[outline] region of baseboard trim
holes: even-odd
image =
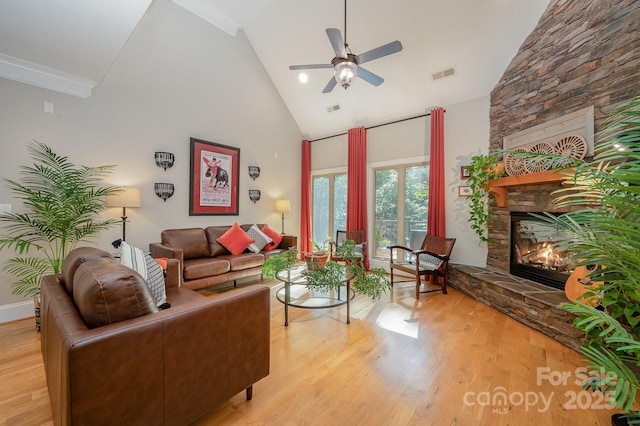
[[[0,305],[0,324],[4,323],[18,320],[31,317],[35,317],[34,308],[34,303],[32,299],[27,301],[6,305]]]

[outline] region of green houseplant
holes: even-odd
[[[640,385],[637,374],[640,363],[640,96],[614,112],[599,135],[601,139],[593,163],[573,161],[569,164],[564,157],[546,157],[553,167],[573,168],[576,172],[565,182],[570,184],[556,192],[558,207],[566,207],[574,209],[559,216],[539,216],[567,234],[566,238],[558,242],[559,247],[575,252],[578,266],[595,265],[599,267],[589,274],[586,279],[603,284],[586,293],[585,297],[599,296],[600,308],[584,303],[566,303],[563,308],[578,315],[574,325],[584,332],[587,338],[581,349],[588,361],[585,388],[604,391],[611,403],[625,410],[630,411]],[[628,414],[638,422],[640,412],[631,410]]]
[[[262,275],[269,279],[275,279],[275,276],[279,271],[291,268],[293,266],[297,263],[297,257],[298,253],[297,249],[293,247],[281,254],[273,255],[266,259],[263,264]]]
[[[336,249],[345,263],[347,275],[353,275],[352,286],[355,291],[376,300],[390,288],[390,281],[384,268],[373,268],[367,271],[363,264],[359,262],[355,255],[355,242],[351,240],[346,240]],[[308,288],[324,292],[334,289],[341,284],[344,271],[342,266],[334,261],[328,261],[323,266],[310,269],[305,273],[307,280]],[[297,254],[297,249],[291,249],[287,252],[271,256],[263,263],[263,275],[272,280],[277,272],[291,267],[296,264]]]
[[[38,297],[40,289],[40,281],[43,275],[60,273],[66,256],[78,243],[119,222],[112,219],[100,220],[100,215],[105,207],[103,197],[120,191],[117,187],[101,186],[103,180],[111,171],[114,166],[100,166],[96,167],[78,166],[71,163],[67,157],[56,154],[45,144],[35,141],[27,144],[27,149],[33,161],[33,165],[21,166],[19,180],[3,178],[4,182],[15,198],[22,201],[23,211],[0,214],[4,233],[0,238],[0,249],[10,248],[16,251],[18,255],[6,261],[3,270],[14,276],[18,280],[11,284],[13,294]]]
[[[331,238],[328,238],[321,244],[312,238],[311,240],[314,250],[308,253],[304,253],[304,258],[307,263],[309,270],[314,270],[320,268],[325,265],[329,257],[329,253],[327,249],[327,244],[331,242]]]
[[[471,195],[467,198],[469,203],[471,227],[478,236],[481,241],[488,242],[487,231],[487,225],[489,217],[488,207],[489,183],[493,180],[497,179],[503,175],[504,170],[500,161],[497,153],[493,152],[488,154],[472,156],[469,169],[470,175],[467,182],[471,189]]]

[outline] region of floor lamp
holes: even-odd
[[[138,188],[128,187],[123,187],[120,192],[106,197],[106,205],[109,207],[122,207],[122,241],[126,241],[126,222],[127,218],[126,211],[126,207],[141,207],[141,203],[140,192]]]
[[[285,232],[284,227],[284,216],[285,212],[287,212],[291,211],[291,207],[290,200],[286,200],[285,199],[281,200],[277,200],[275,205],[275,209],[276,211],[281,213],[282,221],[282,234],[286,233]]]

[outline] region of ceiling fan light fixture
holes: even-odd
[[[350,57],[349,59],[338,58],[341,59],[334,64],[334,75],[337,83],[341,85],[345,90],[352,84],[356,77],[357,73],[357,65],[355,61]]]

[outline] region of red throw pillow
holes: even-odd
[[[236,222],[233,226],[220,237],[216,241],[222,245],[226,249],[234,255],[241,254],[248,246],[250,244],[254,242],[254,240],[246,234],[246,233]]]
[[[161,266],[162,270],[166,272],[168,265],[169,258],[155,258],[155,261]]]
[[[283,238],[281,234],[271,228],[266,224],[265,224],[261,231],[273,240],[272,243],[268,244],[262,249],[266,251],[268,250],[272,250],[278,247]]]

